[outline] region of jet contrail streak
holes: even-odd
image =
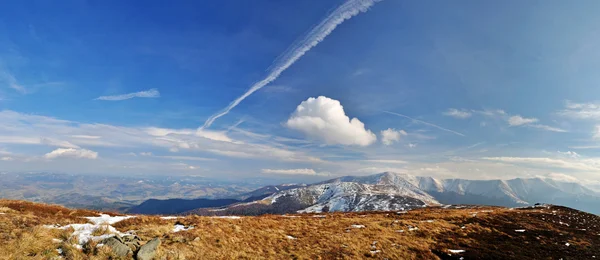
[[[362,12],[366,12],[370,7],[381,0],[349,0],[337,8],[322,21],[307,33],[305,37],[295,43],[274,62],[274,65],[267,76],[263,79],[255,83],[242,95],[233,101],[226,107],[218,113],[214,114],[208,118],[200,129],[201,130],[210,126],[217,119],[227,114],[243,100],[255,92],[278,78],[280,74],[292,65],[307,52],[326,38],[338,25]]]
[[[441,130],[455,134],[464,137],[465,135],[461,133],[445,128],[441,127],[437,125],[420,120],[414,118],[401,114],[393,112],[387,111],[382,111],[382,112],[398,116],[410,119],[410,120],[424,124],[430,126],[437,128]]]

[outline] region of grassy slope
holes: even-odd
[[[461,255],[466,259],[582,259],[600,258],[600,217],[562,207],[523,209],[481,207],[468,209],[448,209],[434,208],[414,210],[402,215],[391,212],[351,213],[333,213],[322,217],[314,215],[299,215],[295,217],[272,215],[234,219],[224,219],[194,216],[169,220],[164,220],[154,216],[140,216],[112,225],[121,231],[136,230],[137,235],[146,241],[154,237],[160,237],[163,241],[159,254],[160,258],[174,259],[352,259],[372,257],[376,259],[458,259]],[[17,201],[0,200],[0,226],[0,258],[12,259],[51,258],[58,255],[55,249],[61,247],[69,259],[105,258],[109,255],[108,251],[93,249],[95,245],[84,246],[83,252],[71,247],[68,232],[39,227],[44,224],[86,223],[78,216],[92,216],[98,212],[71,210],[60,207]],[[176,222],[196,227],[190,230],[174,233],[170,232]],[[465,254],[449,256],[448,249],[465,249]],[[52,237],[68,241],[60,243],[53,242]],[[351,228],[352,225],[364,225],[364,228]],[[408,226],[419,228],[410,232]],[[522,234],[515,229],[526,229]]]

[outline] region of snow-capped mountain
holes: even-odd
[[[430,205],[439,205],[436,199],[422,190],[412,182],[407,177],[391,173],[383,173],[383,174],[361,177],[344,177],[335,179],[301,188],[293,189],[276,193],[264,199],[272,203],[276,202],[278,198],[285,197],[289,197],[296,198],[301,204],[310,205],[302,212],[341,211],[389,210],[408,209]]]
[[[445,204],[475,204],[509,206],[522,206],[537,203],[553,203],[582,209],[591,212],[600,212],[600,194],[577,183],[571,183],[541,178],[502,180],[485,180],[441,179],[388,172],[367,176],[346,176],[315,184],[274,193],[262,201],[267,204],[273,204],[284,197],[286,202],[293,201],[300,205],[307,206],[299,212],[344,211],[387,210],[400,210],[426,206]]]

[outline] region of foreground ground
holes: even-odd
[[[134,233],[144,241],[159,237],[162,241],[157,254],[157,259],[357,259],[365,258],[384,259],[473,259],[587,259],[600,258],[600,217],[571,209],[557,206],[542,206],[529,208],[510,209],[494,207],[427,208],[405,212],[335,213],[319,215],[271,215],[255,217],[225,218],[190,216],[178,218],[163,218],[156,216],[136,216],[111,224],[117,231]],[[98,216],[99,212],[84,210],[72,210],[57,206],[30,203],[21,201],[0,200],[0,259],[110,259],[112,252],[106,247],[98,247],[97,242],[92,239],[85,243],[78,242],[78,236],[72,236],[73,228],[54,228],[68,224],[89,222],[85,217]],[[111,229],[107,225],[92,231],[92,235],[97,237],[109,235]]]

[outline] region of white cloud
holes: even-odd
[[[552,127],[547,125],[537,124],[529,124],[528,127],[531,127],[540,129],[548,131],[557,132],[568,132],[565,130],[560,128]]]
[[[506,115],[506,112],[504,110],[500,109],[486,109],[484,110],[470,110],[474,113],[477,113],[486,116],[492,116],[490,117],[497,116],[502,116]]]
[[[197,130],[189,129],[174,129],[164,128],[150,127],[145,129],[146,132],[151,135],[154,136],[162,137],[170,135],[190,135],[194,134],[199,137],[217,141],[230,142],[234,142],[231,138],[227,136],[226,132],[222,131],[201,130],[201,129]]]
[[[390,128],[381,131],[381,140],[384,145],[390,145],[395,142],[399,141],[401,136],[405,136],[408,134],[403,130],[397,130]]]
[[[570,175],[565,174],[561,173],[550,173],[545,176],[539,176],[542,177],[549,178],[555,180],[566,182],[573,182],[577,183],[581,182],[577,178]]]
[[[408,146],[410,148],[416,148],[417,146],[417,144],[415,143],[409,143]]]
[[[95,159],[98,157],[98,153],[90,150],[85,149],[63,148],[59,148],[57,149],[44,155],[44,158],[49,159],[53,159],[61,157],[72,158],[78,158]]]
[[[156,156],[154,157],[170,159],[175,160],[194,161],[211,161],[216,159],[200,157],[192,156]]]
[[[3,156],[5,157],[0,157],[0,161],[13,161],[14,159],[13,157],[7,156]]]
[[[100,139],[101,137],[102,136],[98,136],[84,135],[72,135],[70,136],[74,138],[87,139]]]
[[[519,126],[534,123],[538,121],[540,121],[536,118],[526,118],[519,116],[521,115],[517,115],[515,116],[511,116],[508,120],[509,125],[512,126]]]
[[[402,114],[388,111],[381,111],[388,114],[394,115],[412,120],[414,122],[420,123],[448,132],[464,137],[465,135],[461,133],[442,127],[438,125],[413,118]]]
[[[558,151],[558,153],[564,156],[574,158],[578,158],[581,156],[578,153],[571,151],[564,152]]]
[[[573,119],[594,120],[600,120],[600,103],[575,103],[567,100],[565,105],[565,109],[558,112],[559,115]]]
[[[600,139],[600,125],[596,125],[595,127],[595,131],[593,137],[596,139]]]
[[[316,175],[317,173],[312,169],[305,168],[303,169],[262,169],[261,172],[267,174],[276,174],[295,175]]]
[[[43,138],[45,137],[41,138],[40,143],[43,144],[47,145],[52,146],[67,148],[80,148],[80,147],[67,141],[59,140],[51,138]]]
[[[334,10],[322,21],[314,27],[303,37],[299,41],[295,42],[280,56],[281,58],[275,61],[268,75],[263,79],[252,85],[249,90],[232,102],[221,111],[209,117],[201,128],[204,129],[208,127],[218,118],[227,114],[242,101],[253,93],[257,91],[272,82],[279,77],[279,75],[287,69],[303,56],[307,52],[324,40],[330,34],[335,30],[338,25],[362,12],[366,12],[369,8],[377,2],[377,0],[349,0]]]
[[[0,68],[0,81],[3,81],[7,83],[9,87],[22,94],[27,94],[28,92],[26,88],[22,85],[18,83],[15,77],[7,71]]]
[[[160,92],[156,89],[148,89],[150,90],[141,91],[132,93],[116,95],[106,96],[101,96],[95,99],[96,100],[113,101],[120,101],[129,99],[134,98],[156,98],[160,97]]]
[[[225,132],[191,129],[172,129],[152,127],[126,127],[113,125],[93,123],[82,123],[57,119],[52,117],[25,114],[12,111],[0,111],[0,144],[4,143],[22,147],[29,150],[23,158],[32,158],[41,156],[29,147],[36,145],[50,145],[62,148],[73,148],[84,147],[91,150],[95,147],[109,147],[116,152],[103,154],[102,159],[121,161],[120,166],[128,166],[121,163],[131,160],[139,161],[160,156],[147,157],[119,156],[132,151],[151,151],[157,153],[162,150],[180,153],[182,157],[200,153],[204,154],[208,153],[235,158],[292,162],[304,162],[324,164],[328,162],[309,154],[312,150],[300,147],[290,147],[276,142],[271,138],[265,141],[248,138],[244,133],[235,136],[243,139],[234,139],[227,136]],[[61,166],[52,164],[52,168],[36,168],[43,170],[62,170]],[[181,160],[193,160],[192,157],[168,158],[164,159]],[[43,144],[40,136],[44,136],[47,140]],[[30,165],[21,165],[20,169],[26,169]],[[36,165],[45,167],[50,165],[45,163]],[[11,156],[18,161],[24,161],[17,157]],[[151,168],[147,170],[160,170],[157,168]],[[99,167],[109,167],[107,164]],[[203,160],[196,157],[197,161]],[[30,169],[34,166],[32,162]]]
[[[451,108],[441,114],[448,116],[449,116],[460,119],[465,119],[471,117],[472,113],[466,110],[460,110],[453,108]]]
[[[342,105],[336,100],[322,96],[316,98],[310,98],[300,104],[286,123],[286,126],[299,131],[311,138],[323,141],[328,144],[354,145],[363,146],[367,146],[375,142],[377,138],[375,134],[365,128],[364,124],[356,118],[351,119],[346,115]]]
[[[153,156],[152,152],[141,152],[140,155],[143,156]]]
[[[374,163],[387,164],[406,164],[407,162],[402,160],[388,159],[370,159],[366,160],[363,160],[361,161]]]
[[[577,160],[571,159],[561,159],[538,157],[485,157],[481,159],[487,160],[494,161],[517,164],[526,164],[538,167],[545,168],[549,167],[582,171],[589,171],[600,172],[600,161],[593,159],[581,159]]]

